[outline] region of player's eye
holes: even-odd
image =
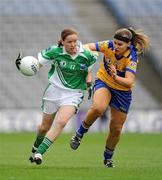
[[[116,45],[121,46],[122,46],[122,43],[119,43]]]
[[[115,42],[114,40],[114,45],[120,46],[124,45],[123,44],[119,42]]]

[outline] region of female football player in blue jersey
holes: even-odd
[[[99,117],[104,113],[108,106],[110,106],[110,111],[111,115],[109,128],[109,132],[106,140],[104,154],[103,152],[104,159],[104,163],[106,167],[114,167],[112,159],[116,146],[119,141],[123,125],[126,120],[128,112],[132,98],[132,86],[134,85],[138,60],[138,55],[148,49],[150,44],[149,37],[141,31],[130,28],[123,28],[116,31],[114,35],[114,39],[100,42],[87,44],[86,46],[93,51],[98,51],[103,53],[104,55],[103,61],[101,63],[97,75],[94,87],[93,101],[92,105],[88,111],[85,118],[73,137],[70,142],[70,145],[72,149],[76,150],[80,144],[83,137],[84,133],[86,133],[90,127],[95,121]]]
[[[78,110],[79,106],[83,99],[84,94],[84,90],[87,89],[87,83],[90,84],[91,80],[90,71],[97,58],[93,53],[83,47],[80,41],[78,41],[78,33],[75,29],[69,28],[61,31],[61,39],[58,44],[50,47],[38,53],[38,58],[40,67],[47,64],[51,64],[51,68],[48,75],[49,83],[44,92],[42,103],[42,108],[43,114],[42,121],[38,128],[37,136],[32,149],[32,153],[29,159],[31,162],[35,162],[37,164],[41,164],[42,160],[42,156],[51,145],[58,137],[67,123],[76,112]],[[18,69],[21,62],[20,55],[16,61]]]

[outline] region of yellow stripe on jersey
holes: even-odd
[[[100,65],[99,69],[97,73],[97,78],[98,78],[104,82],[109,86],[114,89],[126,91],[130,90],[130,88],[124,86],[117,83],[108,73],[108,66],[109,64],[113,64],[116,68],[117,70],[117,74],[122,77],[125,77],[126,70],[134,74],[136,73],[137,63],[137,56],[136,52],[133,48],[132,46],[127,50],[123,56],[119,59],[116,58],[115,55],[113,41],[111,40],[108,41],[104,41],[98,42],[96,44],[96,50],[103,53],[104,55],[104,57]]]

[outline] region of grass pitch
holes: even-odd
[[[75,151],[70,149],[69,142],[72,134],[62,134],[59,139],[55,142],[43,157],[43,163],[40,165],[32,164],[27,160],[30,154],[31,146],[35,138],[35,134],[31,133],[6,134],[0,133],[0,180],[110,180],[158,180],[162,179],[162,133],[156,134],[122,134],[121,140],[116,149],[116,152],[114,156],[114,160],[116,167],[109,169],[104,167],[103,162],[103,152],[106,138],[106,134],[102,133],[86,134],[79,149]]]

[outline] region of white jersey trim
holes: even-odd
[[[40,51],[38,54],[38,59],[40,64],[42,65],[51,64],[52,61],[45,59],[42,55]]]

